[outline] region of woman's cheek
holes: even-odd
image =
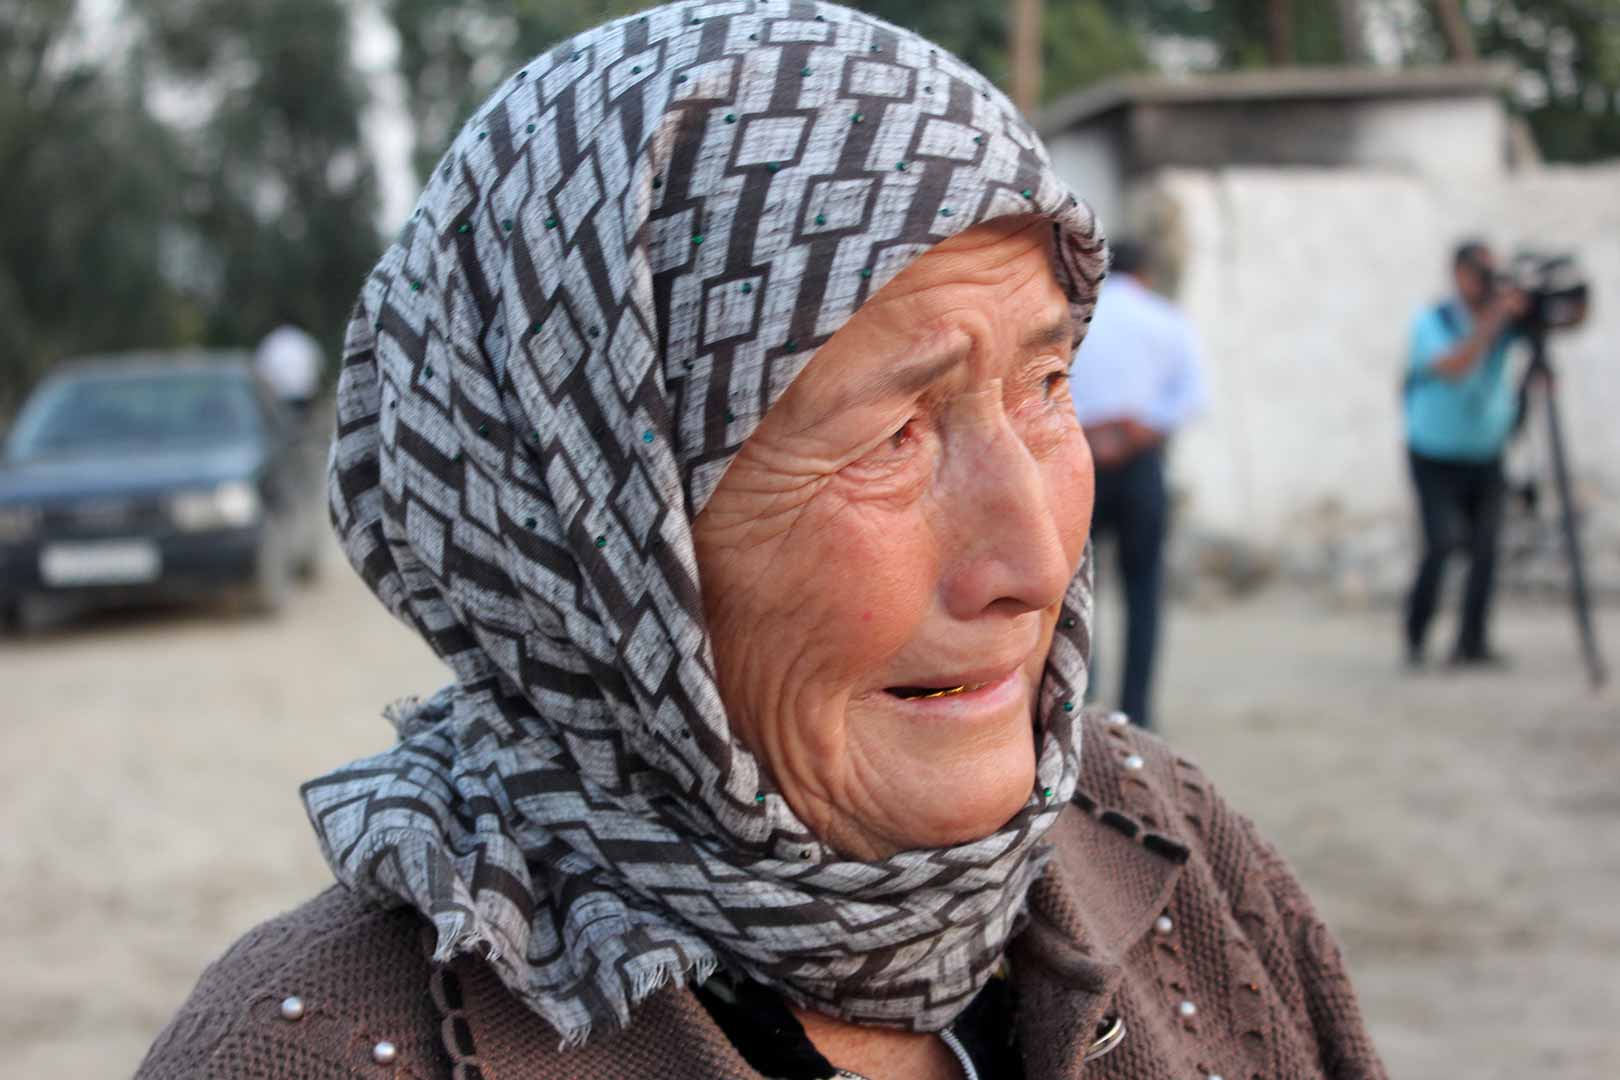
[[[1014,417],[1014,423],[1031,455],[1040,460],[1072,453],[1071,442],[1077,439],[1083,443],[1084,437],[1073,406],[1067,395],[1049,400],[1033,400],[1020,407]]]
[[[864,668],[879,666],[911,640],[932,598],[939,562],[931,528],[917,508],[899,511],[867,505],[850,506],[822,527],[821,579],[816,590],[833,600],[834,615],[825,631],[846,636],[850,666]]]
[[[1052,504],[1060,534],[1065,537],[1065,549],[1071,561],[1077,568],[1089,535],[1094,506],[1094,468],[1088,445],[1078,430],[1062,451],[1048,459],[1047,470],[1051,478]]]

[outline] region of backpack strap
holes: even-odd
[[[1454,305],[1448,300],[1438,303],[1434,310],[1449,333],[1455,337],[1462,337],[1463,331]]]
[[[1462,336],[1462,327],[1453,304],[1448,300],[1439,303],[1432,309],[1434,314],[1441,322],[1449,334],[1455,338]],[[1408,363],[1402,385],[1402,400],[1408,399],[1415,388],[1423,381],[1432,377],[1426,373],[1415,371]]]

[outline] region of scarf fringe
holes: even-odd
[[[382,714],[394,729],[398,738],[404,741],[432,727],[447,718],[452,713],[454,685],[439,689],[425,700],[413,694],[399,699],[384,706]]]
[[[640,1004],[653,994],[671,983],[700,985],[712,977],[718,965],[717,959],[712,956],[699,958],[688,964],[673,961],[660,964],[653,970],[637,976],[632,989],[632,1006]]]
[[[718,960],[712,956],[700,958],[689,964],[673,961],[662,963],[652,970],[636,977],[632,989],[630,1007],[634,1008],[658,991],[670,985],[700,985],[713,976],[718,967]],[[592,1020],[587,1019],[583,1024],[568,1028],[557,1025],[560,1035],[558,1053],[581,1048],[589,1041],[593,1028]],[[629,1023],[621,1023],[620,1027],[627,1027]]]
[[[446,964],[461,955],[472,954],[499,968],[503,953],[498,939],[486,929],[481,918],[457,912],[452,918],[434,919],[438,938],[432,959],[435,964]],[[700,985],[712,978],[720,965],[717,956],[707,955],[685,962],[677,960],[662,962],[652,969],[636,976],[631,988],[629,1006],[632,1010],[654,994],[671,985]],[[568,1025],[542,1008],[537,1008],[559,1032],[559,1053],[583,1047],[589,1041],[594,1023],[588,1018],[581,1024]],[[620,1027],[628,1027],[628,1018],[621,1020]]]
[[[458,914],[455,927],[448,930],[441,925],[437,926],[438,939],[432,960],[437,964],[445,964],[462,954],[475,954],[493,964],[500,961],[503,954],[499,943],[495,937],[479,925],[468,928],[467,923],[476,922]]]

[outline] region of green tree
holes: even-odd
[[[1272,62],[1270,42],[1273,10],[1271,0],[1215,0],[1197,5],[1180,0],[1106,0],[1110,14],[1144,38],[1167,36],[1207,42],[1214,47],[1217,68],[1228,69],[1264,66]],[[1285,28],[1292,62],[1303,64],[1343,63],[1349,54],[1339,0],[1297,0],[1289,5]]]
[[[297,322],[336,349],[357,288],[382,246],[373,224],[376,207],[375,171],[359,130],[367,95],[350,66],[349,5],[342,0],[148,0],[145,8],[163,70],[198,106],[200,123],[186,136],[178,178],[183,210],[181,222],[193,272],[187,286],[197,291],[205,313],[204,338],[212,344],[249,344],[282,321]]]
[[[175,338],[187,321],[184,302],[161,271],[173,204],[170,176],[177,160],[175,142],[141,109],[137,72],[101,69],[86,60],[71,0],[11,0],[0,5],[0,175],[7,177],[7,193],[0,201],[0,417],[9,413],[24,390],[49,363],[68,355],[141,345],[164,345]]]
[[[1520,100],[1542,153],[1552,160],[1581,161],[1620,155],[1620,0],[1487,0],[1466,5],[1480,53],[1487,58],[1512,60],[1520,70]]]
[[[86,40],[72,0],[0,0],[0,162],[9,184],[0,208],[0,409],[3,416],[45,367],[63,357],[95,351],[192,344],[249,345],[280,321],[296,321],[336,348],[357,287],[382,245],[373,223],[376,200],[372,163],[359,134],[366,93],[350,69],[348,26],[352,0],[149,0],[126,8],[117,19],[116,50]],[[166,101],[161,118],[148,107]]]
[[[1094,2],[1050,4],[1046,10],[1043,29],[1043,97],[1048,100],[1118,74],[1146,69],[1150,66],[1142,44],[1143,37],[1104,3]]]

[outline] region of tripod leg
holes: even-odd
[[[1560,416],[1552,382],[1549,378],[1544,384],[1549,441],[1551,447],[1556,490],[1559,501],[1561,522],[1571,573],[1574,611],[1588,673],[1594,689],[1601,687],[1607,680],[1606,666],[1599,652],[1592,618],[1583,558],[1575,516],[1566,454],[1561,432]]]

